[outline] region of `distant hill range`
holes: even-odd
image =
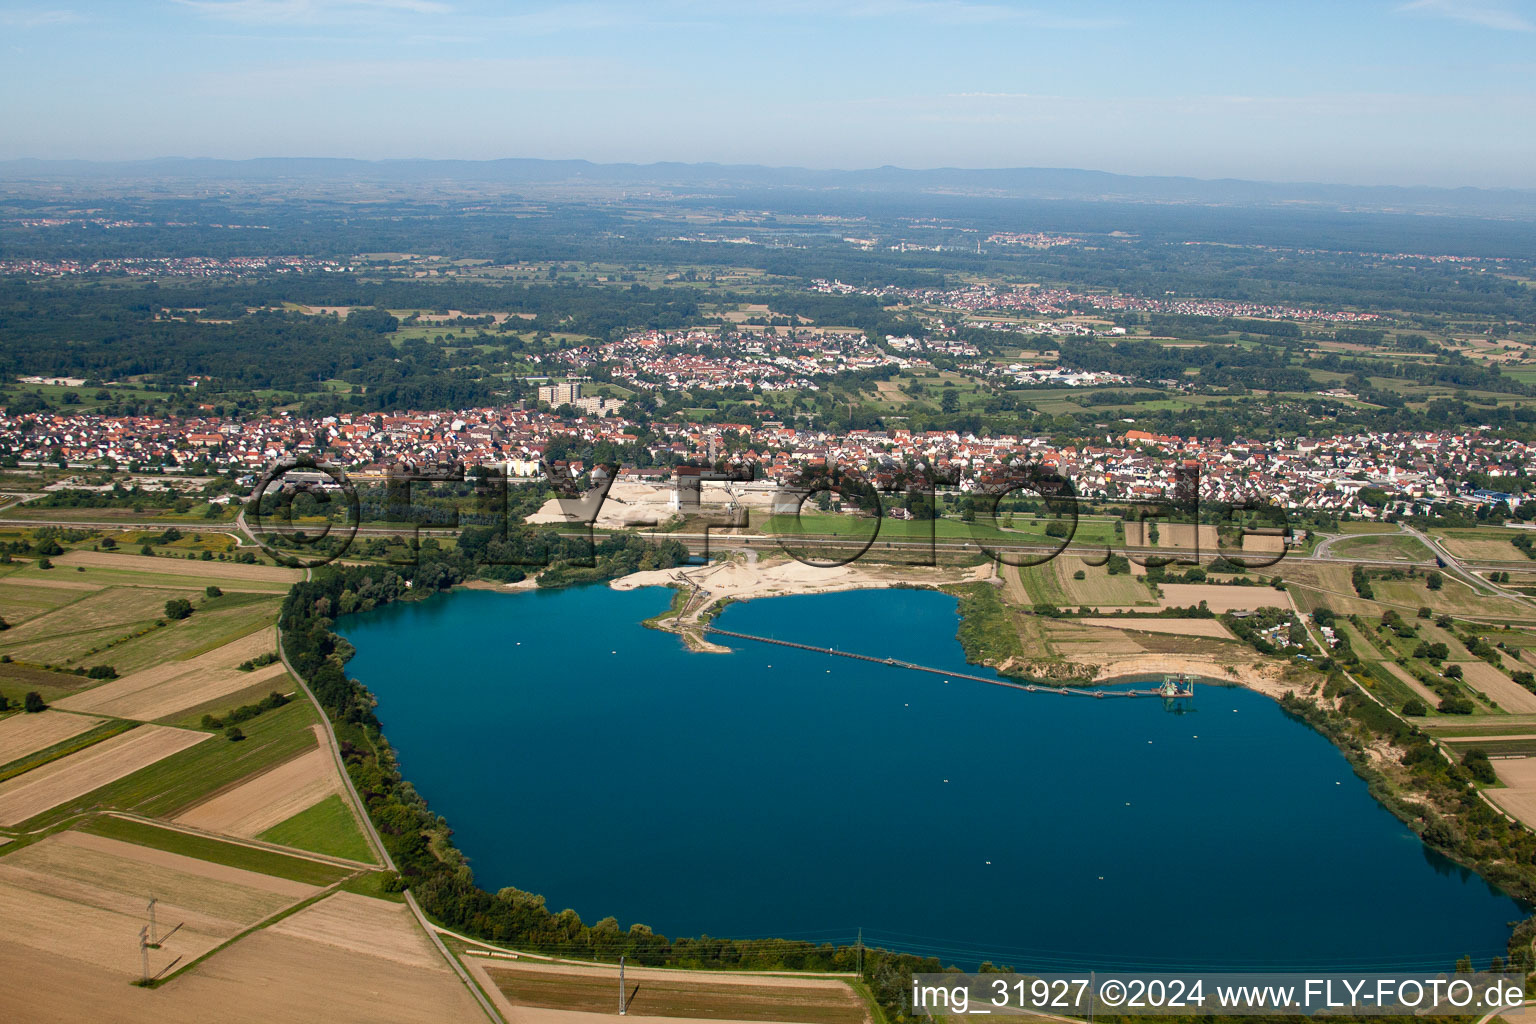
[[[941,195],[1040,200],[1274,208],[1294,205],[1351,212],[1428,213],[1485,218],[1536,219],[1536,189],[1500,189],[1363,186],[1123,175],[1087,170],[1043,168],[916,170],[892,167],[845,171],[701,163],[601,164],[580,160],[362,160],[323,158],[267,158],[244,160],[168,158],[130,162],[22,160],[0,161],[0,181],[145,179],[284,183],[357,181],[399,185],[472,184],[686,189],[695,191],[792,190],[859,192],[898,195]]]

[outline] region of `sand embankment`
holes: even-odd
[[[765,559],[754,562],[732,559],[699,566],[637,572],[611,581],[610,586],[621,591],[650,586],[674,586],[709,596],[706,605],[722,599],[747,600],[755,598],[902,586],[934,586],[991,579],[995,569],[994,563],[961,569],[853,563],[834,567],[813,566],[794,559]]]
[[[1222,661],[1212,657],[1169,654],[1147,654],[1121,657],[1099,668],[1093,679],[1095,683],[1130,677],[1144,678],[1172,674],[1183,674],[1247,687],[1277,700],[1286,694],[1298,692],[1299,687],[1285,679],[1283,666],[1250,659],[1234,661]]]

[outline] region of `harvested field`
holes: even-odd
[[[1190,523],[1173,523],[1156,520],[1124,523],[1126,545],[1132,547],[1151,547],[1192,551],[1198,546],[1199,553],[1214,554],[1218,551],[1218,531],[1215,525],[1197,525]],[[1154,523],[1159,537],[1155,544],[1149,540],[1150,528]]]
[[[626,975],[634,978],[628,1012],[649,1017],[751,1021],[805,1022],[809,1024],[864,1024],[869,1020],[865,1004],[847,983],[833,978],[733,977],[717,974],[697,978],[676,972],[635,970]],[[612,1013],[617,980],[614,971],[550,965],[521,964],[515,967],[482,960],[478,963],[512,1006],[595,1013]]]
[[[342,789],[329,749],[320,744],[317,736],[317,747],[198,804],[174,819],[178,823],[235,836],[254,837]]]
[[[138,972],[135,938],[143,913],[132,920],[126,944],[115,926],[80,934],[77,941],[60,942],[55,953],[10,936],[0,939],[0,959],[9,969],[0,974],[0,1001],[13,1019],[31,1021],[110,1021],[126,1024],[164,1024],[169,1021],[219,1021],[223,1024],[271,1024],[275,1021],[368,1021],[380,1024],[484,1024],[485,1015],[445,964],[427,970],[266,929],[248,936],[157,990],[144,990],[123,983]],[[126,949],[134,963],[129,971],[102,969],[86,959],[93,951],[107,946]],[[175,955],[164,949],[162,960],[151,960],[156,970]]]
[[[271,931],[379,958],[410,967],[434,968],[443,966],[442,959],[405,904],[384,901],[342,891],[336,893],[272,926]]]
[[[269,627],[202,655],[183,661],[170,661],[127,676],[59,702],[59,707],[70,710],[98,712],[146,721],[164,717],[254,685],[277,680],[287,674],[280,662],[246,673],[235,667],[259,655],[276,651],[276,631]],[[274,682],[274,688],[287,692],[287,684]]]
[[[1283,577],[1300,611],[1308,612],[1320,605],[1325,605],[1341,614],[1357,614],[1375,617],[1381,613],[1381,606],[1361,598],[1356,593],[1351,582],[1351,569],[1344,563],[1312,563],[1292,562],[1279,567],[1279,572]]]
[[[56,565],[126,570],[165,576],[183,576],[197,579],[234,580],[290,584],[303,578],[303,571],[281,567],[224,562],[74,550],[67,552],[54,560]]]
[[[0,616],[14,627],[31,618],[45,614],[66,603],[80,598],[85,590],[94,588],[34,587],[28,586],[16,587],[0,583]]]
[[[93,588],[92,592],[47,614],[38,616],[5,632],[0,643],[16,657],[31,660],[57,661],[75,649],[94,645],[97,632],[105,631],[115,635],[133,626],[151,622],[164,615],[165,601],[184,595],[174,590],[150,588],[112,588],[101,590]]]
[[[1195,619],[1161,618],[1149,616],[1125,616],[1114,618],[1084,618],[1077,621],[1085,625],[1110,628],[1193,636],[1215,637],[1225,639],[1233,639],[1232,635],[1219,621],[1212,619]]]
[[[1517,561],[1525,557],[1511,542],[1510,538],[1518,534],[1490,530],[1486,531],[1450,531],[1438,532],[1432,535],[1449,553],[1460,558],[1476,560]]]
[[[1484,660],[1453,662],[1461,666],[1465,682],[1498,703],[1501,709],[1518,714],[1536,713],[1536,696]]]
[[[77,592],[83,592],[103,589],[103,585],[81,580],[72,580],[55,577],[41,577],[19,576],[13,574],[5,578],[5,586],[10,587],[22,587]]]
[[[1235,610],[1250,610],[1264,607],[1287,608],[1289,603],[1284,592],[1262,586],[1247,587],[1212,584],[1161,584],[1163,595],[1161,607],[1181,607],[1198,606],[1203,600],[1212,611],[1219,613]]]
[[[176,894],[176,899],[187,908],[225,915],[236,921],[255,921],[292,902],[315,894],[317,886],[81,831],[65,831],[11,854],[0,864],[18,866],[136,894],[149,887],[157,893]],[[224,891],[231,886],[239,892]]]
[[[1059,590],[1065,594],[1065,604],[1074,607],[1088,606],[1092,607],[1150,605],[1154,603],[1143,577],[1127,574],[1110,576],[1105,565],[1094,566],[1087,564],[1080,556],[1064,554],[1051,560],[1049,565],[1040,567],[1040,571],[1054,572]],[[1080,571],[1084,573],[1084,580],[1078,580],[1073,577]]]
[[[225,597],[213,601],[211,606],[201,604],[189,618],[126,640],[114,646],[107,655],[119,672],[125,675],[158,665],[197,656],[242,639],[270,625],[276,618],[280,600],[274,596],[225,593]]]
[[[13,825],[94,790],[209,738],[209,734],[153,725],[141,726],[0,784],[0,824]]]
[[[1145,648],[1132,636],[1123,631],[1111,631],[1080,625],[1075,619],[1054,619],[1046,621],[1045,628],[1050,646],[1068,659],[1090,663],[1113,657],[1145,653]]]
[[[1506,788],[1484,790],[1485,794],[1501,808],[1528,826],[1536,826],[1536,758],[1500,758],[1492,762],[1496,775]]]
[[[50,709],[39,713],[15,715],[0,721],[0,766],[87,731],[101,723],[104,719],[89,716],[69,714]]]
[[[157,917],[165,931],[179,923],[183,926],[150,955],[153,971],[180,957],[190,960],[251,925],[314,892],[315,888],[81,833],[64,832],[13,853],[0,862],[0,914],[4,914],[9,939],[53,955],[80,960],[108,971],[99,984],[137,977],[140,969],[136,937],[145,920],[145,907],[151,895],[158,898]]]

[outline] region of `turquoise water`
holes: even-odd
[[[592,921],[607,915],[670,935],[782,936],[844,942],[862,926],[866,940],[973,962],[986,957],[1015,965],[1445,967],[1465,953],[1482,962],[1503,951],[1508,923],[1525,915],[1515,902],[1430,850],[1376,802],[1330,742],[1246,689],[1200,686],[1195,714],[1169,714],[1158,700],[1092,700],[1028,693],[740,640],[733,655],[688,653],[675,637],[639,625],[668,605],[669,590],[622,592],[594,586],[551,592],[462,591],[347,618],[340,625],[358,652],[348,669],[379,697],[378,712],[407,777],[452,826],[483,887],[518,886]],[[969,672],[957,641],[955,599],[932,591],[885,590],[767,599],[729,606],[717,623],[724,628]]]

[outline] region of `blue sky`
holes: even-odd
[[[1536,0],[1195,0],[1183,1],[840,0],[491,3],[469,0],[84,0],[62,4],[0,0],[0,157],[127,159],[163,156],[541,157],[621,161],[717,161],[817,167],[1084,167],[1127,173],[1337,182],[1536,187]]]

